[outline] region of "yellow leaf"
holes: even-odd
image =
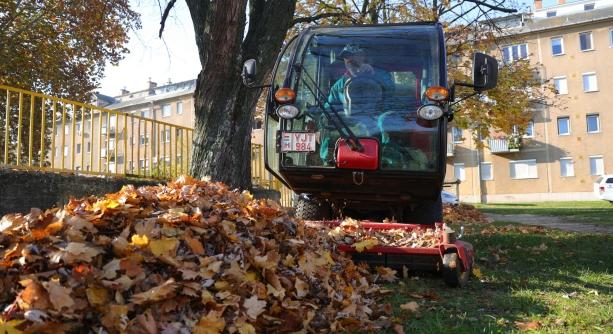
[[[132,235],[130,244],[134,246],[138,246],[140,247],[145,246],[149,244],[149,240],[147,236],[145,235]]]
[[[475,266],[474,268],[473,266],[472,272],[475,277],[479,279],[481,279],[482,275],[482,273],[480,269],[480,268]]]
[[[104,305],[108,300],[108,291],[104,288],[92,287],[94,288],[90,288],[86,289],[86,294],[87,298],[92,305]]]
[[[353,244],[353,247],[359,252],[361,252],[367,249],[373,248],[374,246],[378,245],[378,240],[376,239],[367,239],[360,242]]]
[[[170,238],[168,239],[156,240],[152,240],[149,244],[150,248],[152,252],[155,256],[160,256],[163,254],[169,254],[174,255],[175,250],[178,245],[178,240],[175,238]]]
[[[0,319],[0,334],[19,334],[23,333],[22,331],[15,328],[17,326],[18,326],[25,321],[23,320],[13,320],[5,322]]]
[[[207,315],[202,317],[199,321],[192,329],[192,333],[197,334],[219,334],[224,330],[225,326],[225,321],[222,316],[222,312],[216,311],[210,311]]]
[[[238,330],[239,334],[256,334],[256,330],[255,329],[251,324],[247,323],[244,324],[238,327]]]
[[[245,280],[248,281],[252,282],[257,280],[257,274],[251,271],[250,271],[245,274]]]

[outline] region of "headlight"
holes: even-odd
[[[427,120],[435,120],[439,118],[443,115],[443,111],[439,106],[435,105],[423,105],[418,109],[417,113],[420,118]]]
[[[276,112],[279,117],[286,119],[293,119],[297,117],[300,113],[300,111],[296,106],[292,105],[281,105],[281,106],[277,108]]]

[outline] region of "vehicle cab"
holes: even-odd
[[[448,88],[445,44],[442,26],[437,23],[336,27],[314,27],[303,32],[287,44],[280,54],[273,72],[273,78],[267,102],[265,122],[265,167],[286,185],[297,193],[350,210],[359,211],[388,208],[398,217],[421,206],[429,207],[427,215],[437,212],[431,219],[440,219],[440,196],[445,174],[446,142],[447,123],[452,117],[449,106],[453,95]],[[483,68],[490,71],[490,76],[478,80],[490,80],[497,69],[494,58],[482,55],[480,63],[491,61]],[[242,77],[249,78],[255,70],[254,61],[247,61]]]

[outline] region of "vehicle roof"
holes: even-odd
[[[340,30],[345,31],[350,31],[354,30],[357,32],[361,32],[369,30],[373,30],[408,31],[419,29],[431,29],[436,27],[439,23],[433,22],[415,22],[413,23],[391,24],[381,24],[359,25],[334,25],[314,26],[307,29],[302,33],[333,33]]]

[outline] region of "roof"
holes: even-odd
[[[519,28],[510,30],[510,34],[525,34],[535,32],[550,30],[571,26],[601,21],[613,20],[613,7],[606,7],[604,8],[580,12],[568,15],[545,18],[534,18],[526,21],[525,25]]]
[[[94,92],[95,99],[97,100],[98,105],[103,106],[104,106],[115,103],[117,101],[113,97],[96,92]]]
[[[149,95],[149,89],[129,93],[115,97],[115,103],[114,103],[105,107],[109,109],[119,109],[141,105],[147,105],[159,101],[173,98],[181,96],[193,94],[196,86],[196,79],[186,81],[155,87],[152,95]],[[131,96],[137,96],[135,97],[129,97]]]

